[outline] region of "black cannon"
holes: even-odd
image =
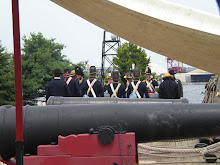
[[[66,136],[71,134],[92,133],[99,132],[100,128],[105,127],[112,128],[116,133],[131,132],[135,132],[136,138],[136,143],[154,141],[188,138],[194,138],[220,135],[220,104],[168,104],[164,103],[160,104],[146,104],[88,104],[66,105],[51,105],[42,107],[28,106],[23,107],[24,121],[24,145],[25,153],[36,154],[37,146],[41,144],[49,144],[57,141],[58,135]],[[2,155],[15,156],[15,107],[7,106],[0,106],[0,154]]]
[[[120,98],[111,98],[111,99],[104,97],[95,98],[91,97],[87,98],[75,97],[68,97],[52,96],[48,99],[47,104],[48,105],[53,105],[70,104],[104,104],[108,103],[113,104],[119,103],[120,104],[134,104],[153,103],[157,103],[155,104],[162,103],[188,103],[188,101],[186,98],[180,99],[162,99],[158,98],[158,94],[148,94],[152,97],[147,99],[145,98],[138,99]]]

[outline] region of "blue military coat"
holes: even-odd
[[[144,94],[146,98],[149,98],[148,90],[146,86],[146,83],[142,82],[141,81],[137,90],[139,93],[142,99],[143,97],[144,99]],[[133,91],[133,88],[131,82],[128,87],[127,96],[128,99],[130,95]],[[134,81],[135,86],[139,80],[140,79],[136,78],[135,77]]]
[[[64,81],[59,78],[54,77],[56,78],[54,79],[48,83],[47,87],[46,88],[46,102],[50,96],[63,96],[63,97],[67,96],[71,96],[71,93],[69,88],[65,81]]]

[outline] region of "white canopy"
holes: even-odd
[[[202,69],[220,75],[220,17],[175,4],[162,0],[85,0],[51,0],[54,2],[79,16],[100,27],[133,43],[165,56]]]

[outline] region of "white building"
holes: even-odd
[[[212,75],[213,77],[214,75],[215,74],[199,69],[197,69],[190,72],[186,73],[177,73],[175,77],[176,77],[176,78],[181,80],[181,82],[186,83],[202,82],[208,82]]]

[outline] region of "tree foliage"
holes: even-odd
[[[14,79],[14,68],[12,54],[6,52],[6,49],[0,44],[0,106],[3,105],[15,105],[15,96]]]
[[[42,33],[34,34],[36,33],[31,33],[29,38],[28,39],[25,35],[23,38],[24,43],[24,47],[22,50],[22,67],[23,89],[23,96],[24,104],[29,103],[31,103],[34,99],[38,97],[42,97],[45,93],[44,94],[44,90],[47,84],[53,77],[53,71],[58,68],[62,71],[66,68],[70,68],[72,64],[69,60],[65,59],[66,56],[61,53],[64,47],[64,45],[59,43],[55,43],[55,39],[47,39],[43,37]]]
[[[147,58],[147,54],[146,54],[145,50],[140,47],[137,46],[137,45],[130,43],[123,43],[122,46],[117,49],[117,53],[116,57],[113,58],[113,62],[116,66],[119,69],[120,73],[125,73],[131,70],[132,64],[134,63],[136,67],[140,67],[140,72],[141,70],[142,75],[144,75],[146,68],[150,62],[150,58]]]

